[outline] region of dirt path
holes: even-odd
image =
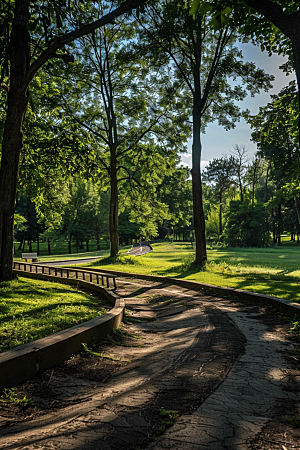
[[[230,299],[222,299],[175,286],[139,280],[122,279],[118,286],[118,294],[124,297],[128,308],[125,325],[109,339],[92,349],[113,359],[104,359],[94,355],[83,355],[74,358],[54,370],[45,372],[17,389],[17,395],[31,397],[36,405],[25,409],[19,406],[3,405],[0,409],[0,449],[135,449],[146,448],[159,450],[164,448],[181,449],[258,449],[297,448],[300,435],[280,419],[287,414],[295,415],[300,401],[298,367],[287,362],[283,352],[293,350],[293,344],[287,336],[288,327],[279,317],[251,305]],[[276,427],[272,432],[273,444],[266,442],[270,426]]]

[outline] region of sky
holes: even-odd
[[[233,149],[233,145],[244,145],[248,151],[249,159],[256,151],[256,146],[251,140],[251,130],[249,125],[242,119],[233,130],[227,131],[216,122],[209,124],[206,130],[206,134],[202,134],[202,156],[201,167],[204,168],[213,158],[220,158]],[[267,93],[263,91],[252,98],[249,94],[243,102],[238,102],[244,109],[248,108],[251,114],[258,114],[260,106],[265,106],[270,100],[270,94],[276,94],[293,79],[296,79],[294,74],[287,77],[283,71],[279,69],[279,66],[284,63],[286,59],[281,56],[275,54],[269,57],[267,52],[262,52],[259,47],[250,44],[239,44],[238,46],[242,49],[245,61],[249,61],[253,62],[260,68],[264,69],[266,73],[274,75],[276,80],[272,83],[274,87]],[[182,156],[182,163],[191,167],[191,141],[188,142],[188,153]]]

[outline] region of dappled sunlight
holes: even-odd
[[[0,288],[1,295],[0,318],[0,353],[17,346],[47,336],[103,314],[108,310],[106,302],[97,297],[91,295],[66,285],[41,280],[25,279],[20,277],[19,279],[5,284],[4,288]]]
[[[145,419],[144,410],[153,407],[157,409],[165,404],[158,403],[167,387],[163,384],[172,377],[169,396],[173,397],[173,404],[181,405],[183,392],[187,391],[189,384],[184,384],[184,390],[177,390],[178,396],[174,395],[176,387],[184,373],[188,349],[197,342],[202,340],[202,347],[194,355],[206,352],[206,344],[219,325],[220,318],[216,318],[216,323],[212,322],[216,310],[209,315],[210,306],[206,303],[216,299],[205,296],[198,308],[188,309],[177,315],[156,319],[155,323],[145,322],[134,324],[137,330],[152,333],[154,346],[131,349],[132,355],[136,355],[132,363],[122,368],[121,372],[104,383],[93,383],[87,388],[86,395],[91,394],[83,405],[63,409],[62,413],[56,412],[47,425],[41,420],[36,428],[24,426],[14,432],[14,439],[23,446],[55,446],[62,445],[67,448],[76,438],[76,448],[86,448],[87,444],[101,447],[113,443],[121,448],[128,438],[136,446],[141,444],[150,426]],[[225,442],[228,448],[239,448],[239,443],[253,437],[266,422],[270,411],[282,397],[290,395],[280,388],[286,373],[282,352],[285,342],[284,338],[269,331],[269,327],[258,319],[258,309],[244,305],[238,306],[227,301],[226,303],[218,302],[218,308],[228,315],[235,324],[241,333],[239,338],[244,341],[243,333],[247,340],[244,353],[235,362],[221,384],[219,380],[220,375],[209,367],[205,373],[207,363],[193,368],[191,378],[186,379],[195,383],[203,379],[205,386],[213,376],[217,379],[214,387],[203,396],[203,390],[199,391],[198,403],[194,408],[190,407],[188,414],[183,413],[176,423],[158,438],[158,444],[165,439],[174,439],[183,447],[188,443],[194,447],[220,441]],[[130,301],[152,290],[165,289],[165,284],[159,283],[152,286],[133,286],[134,292],[123,295]],[[224,355],[228,354],[229,340],[224,338],[223,344],[219,347]],[[180,289],[178,292],[193,300],[196,294]],[[217,335],[212,351],[216,352],[216,344],[220,344],[221,335]],[[209,361],[215,361],[215,352],[213,357],[208,349]],[[63,391],[65,385],[58,380],[58,387]],[[193,364],[194,357],[190,356],[187,365]],[[113,346],[109,353],[114,354]],[[224,323],[219,330],[223,330]]]
[[[261,334],[260,339],[263,341],[269,342],[270,341],[285,342],[285,339],[283,335],[281,335],[266,331],[266,332]]]

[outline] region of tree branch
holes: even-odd
[[[261,14],[268,19],[288,37],[291,38],[291,34],[290,25],[289,15],[285,14],[281,6],[274,2],[269,0],[245,0],[247,5],[253,8]]]
[[[87,24],[82,27],[57,38],[30,66],[24,81],[23,87],[24,91],[28,88],[30,82],[38,70],[50,59],[54,58],[57,50],[65,45],[70,43],[77,39],[90,33],[94,30],[112,22],[116,18],[125,13],[132,10],[145,3],[148,0],[126,0],[117,8],[113,11],[107,14],[101,18],[91,23]]]

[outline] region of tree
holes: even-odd
[[[213,159],[206,167],[203,173],[203,181],[211,187],[213,194],[218,201],[219,205],[219,236],[221,236],[223,229],[223,223],[222,219],[224,196],[225,194],[234,183],[234,177],[236,173],[236,166],[238,163],[236,159],[232,156],[228,157],[223,157],[219,159]],[[243,201],[241,198],[241,202]]]
[[[110,204],[110,228],[111,256],[115,257],[119,250],[118,222],[119,208],[119,191],[124,187],[124,183],[128,180],[132,190],[141,184],[140,175],[141,171],[149,171],[150,159],[160,157],[154,153],[164,151],[165,156],[174,158],[181,147],[182,141],[186,140],[189,131],[183,111],[178,111],[176,90],[167,75],[163,73],[158,74],[151,71],[151,64],[141,60],[140,54],[132,49],[132,43],[135,39],[136,22],[131,17],[117,20],[114,24],[93,32],[91,36],[80,40],[78,44],[79,57],[71,72],[65,73],[62,80],[57,79],[57,103],[61,104],[64,111],[64,117],[81,129],[82,133],[88,134],[92,141],[90,146],[95,150],[97,166],[106,172],[105,177],[109,179],[111,199]],[[152,167],[153,178],[159,169]]]
[[[227,129],[232,128],[240,116],[240,112],[233,100],[243,100],[247,94],[241,86],[232,86],[227,79],[240,77],[248,90],[253,95],[261,89],[268,89],[273,78],[267,75],[261,70],[255,68],[254,64],[241,62],[241,54],[234,45],[236,36],[234,28],[223,24],[215,32],[211,26],[212,18],[210,5],[204,5],[195,14],[195,21],[189,14],[186,1],[158,2],[146,9],[148,15],[139,21],[144,30],[144,36],[145,48],[151,56],[153,60],[168,66],[186,93],[192,106],[193,135],[192,156],[193,211],[196,247],[196,262],[201,265],[206,261],[205,222],[203,206],[202,189],[200,166],[201,154],[201,131],[209,121],[217,120]],[[152,44],[149,52],[149,40]]]
[[[247,5],[255,9],[263,16],[273,23],[290,41],[292,45],[293,59],[293,63],[296,74],[298,89],[300,92],[300,13],[299,1],[279,0],[275,2],[270,0],[245,0]],[[300,100],[300,96],[298,99],[298,112],[299,110]],[[300,140],[300,132],[298,138]],[[300,128],[300,121],[299,126]]]
[[[298,188],[300,161],[300,152],[298,144],[298,131],[297,126],[299,114],[298,107],[298,93],[294,82],[291,82],[288,86],[282,89],[278,95],[272,95],[271,100],[266,107],[260,108],[258,115],[249,117],[249,121],[252,129],[253,129],[252,138],[257,144],[259,151],[259,155],[268,161],[268,178],[273,181],[276,187],[276,192],[271,204],[277,208],[278,224],[278,238],[280,241],[281,223],[281,212],[282,200],[293,198],[294,200],[298,217],[300,217],[300,192]]]
[[[32,2],[28,0],[15,0],[14,3],[6,0],[1,2],[1,9],[0,62],[2,70],[1,77],[2,85],[7,91],[7,102],[5,123],[3,132],[0,177],[0,280],[12,280],[13,238],[13,223],[20,154],[23,143],[23,136],[22,127],[29,99],[29,85],[40,68],[51,59],[59,58],[69,61],[73,58],[63,51],[64,47],[75,40],[112,21],[117,17],[143,4],[147,0],[127,0],[118,7],[99,19],[79,26],[73,31],[68,30],[67,14],[70,3],[64,0],[42,2]],[[31,48],[35,49],[31,55]]]
[[[40,219],[46,226],[54,229],[59,227],[64,209],[69,199],[69,183],[73,176],[88,180],[95,171],[95,153],[91,145],[91,140],[87,134],[82,134],[77,125],[68,121],[66,117],[62,114],[61,107],[56,100],[58,87],[50,77],[42,70],[31,83],[30,100],[23,126],[24,130],[24,137],[23,150],[20,156],[20,165],[18,187],[18,195],[26,195],[34,202]]]
[[[300,90],[300,8],[298,0],[216,0],[210,3],[214,13],[214,25],[217,29],[223,21],[228,23],[230,15],[235,23],[242,28],[242,32],[249,36],[256,37],[257,42],[260,43],[271,52],[285,53],[289,54],[291,63],[295,71],[298,85],[298,92]],[[190,12],[194,17],[203,0],[193,0]],[[300,117],[298,124],[299,131],[298,138],[298,144],[300,141]],[[298,112],[300,109],[300,96],[298,102]],[[256,17],[258,12],[261,17]],[[291,51],[288,49],[291,45]],[[277,33],[279,29],[281,33]]]
[[[29,252],[32,252],[32,242],[37,241],[37,254],[39,254],[39,235],[44,231],[44,227],[38,221],[38,219],[35,206],[33,202],[31,202],[29,198],[25,196],[21,196],[18,200],[16,206],[16,210],[17,214],[25,219],[25,222],[22,223],[23,226],[19,228],[15,234],[16,235],[16,239],[20,241],[19,250],[24,250],[25,242],[27,239],[29,248]]]
[[[255,191],[257,184],[261,178],[265,170],[266,163],[264,159],[263,159],[257,154],[256,153],[254,157],[248,166],[247,168],[247,172],[245,174],[245,178],[251,190],[251,201],[252,207],[254,207],[255,201]],[[263,200],[266,202],[267,200],[267,194],[265,191],[265,195]],[[268,171],[267,169],[266,178],[266,184],[268,181]]]
[[[244,180],[247,168],[247,151],[245,146],[243,145],[240,146],[236,144],[233,148],[232,154],[234,155],[234,167],[236,178],[236,183],[240,192],[240,197],[242,203],[244,199]]]
[[[75,240],[76,246],[76,251],[78,254],[79,244],[85,241],[87,245],[87,253],[89,250],[88,244],[90,239],[97,236],[97,227],[100,223],[99,216],[105,217],[108,211],[104,211],[100,202],[101,194],[99,196],[99,189],[91,183],[85,182],[75,177],[69,184],[69,200],[64,210],[61,229],[68,241],[69,253],[72,253],[72,240]]]
[[[265,227],[265,221],[266,211],[262,203],[257,203],[253,208],[250,201],[246,199],[243,203],[239,200],[231,201],[227,213],[227,217],[226,224],[223,235],[226,244],[230,246],[251,247],[262,247],[268,245],[268,239],[269,239],[267,231]]]
[[[191,232],[192,222],[192,211],[193,207],[192,202],[192,189],[190,177],[190,169],[181,165],[175,169],[172,173],[168,173],[164,178],[161,185],[159,187],[159,199],[169,207],[169,216],[161,225],[173,231],[171,233],[178,236],[182,234],[185,240]]]

